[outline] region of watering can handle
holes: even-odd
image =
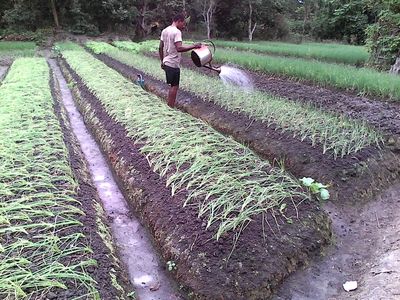
[[[203,42],[205,42],[210,43],[213,47],[213,51],[215,54],[216,49],[215,44],[210,40],[203,40]]]

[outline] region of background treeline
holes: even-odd
[[[190,1],[182,0],[60,0],[0,0],[0,35],[25,32],[40,32],[61,29],[72,33],[94,35],[106,32],[123,32],[130,35],[133,39],[141,39],[151,36],[157,36],[162,28],[168,24],[175,13],[182,12],[191,17],[188,30],[203,36],[241,40],[264,39],[288,39],[299,41],[305,38],[320,40],[336,40],[354,44],[367,44],[371,51],[372,63],[381,66],[392,63],[400,48],[400,0],[194,0]]]

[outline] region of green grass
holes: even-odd
[[[214,56],[215,60],[221,63],[233,63],[251,70],[287,76],[295,79],[302,80],[311,81],[323,86],[331,86],[346,90],[350,90],[370,95],[388,98],[394,101],[400,101],[400,77],[366,68],[357,68],[355,67],[294,58],[286,58],[248,53],[244,56],[242,51],[228,50],[220,50]]]
[[[127,41],[116,41],[112,43],[114,45],[120,48],[124,48],[125,49],[136,53],[147,52],[153,52],[158,51],[159,44],[159,40],[149,40],[138,43]]]
[[[311,43],[293,44],[289,43],[264,41],[260,42],[240,42],[216,40],[214,42],[217,46],[231,48],[238,50],[255,51],[257,52],[304,58],[321,60],[331,62],[342,63],[356,65],[363,65],[368,60],[369,56],[367,49],[363,46],[358,46],[329,43]],[[242,55],[247,55],[247,53],[242,52]]]
[[[15,42],[3,41],[1,42],[0,43],[0,58],[3,57],[9,57],[13,58],[18,57],[24,57],[35,56],[36,46],[34,42]]]
[[[66,51],[62,54],[68,64],[82,79],[91,92],[96,95],[112,118],[125,126],[129,136],[140,146],[140,150],[154,171],[166,179],[172,195],[184,191],[188,194],[183,206],[192,205],[198,209],[198,215],[205,220],[207,229],[214,231],[217,239],[229,231],[240,232],[245,225],[257,215],[286,207],[286,205],[297,205],[302,201],[309,199],[309,195],[301,186],[299,182],[287,174],[283,169],[274,167],[267,161],[261,159],[247,148],[212,129],[206,124],[187,114],[169,108],[158,98],[135,85],[85,51]]]
[[[7,76],[0,87],[0,299],[46,299],[46,295],[50,290],[80,287],[87,294],[82,297],[94,298],[98,297],[95,282],[87,272],[87,268],[95,266],[97,262],[88,258],[92,252],[83,242],[82,225],[77,219],[84,213],[76,207],[80,205],[74,197],[78,188],[68,161],[68,152],[64,143],[62,131],[58,120],[53,110],[53,101],[50,90],[48,66],[44,58],[19,58],[13,63]]]
[[[333,153],[335,158],[340,157],[354,153],[370,145],[379,146],[382,140],[382,135],[362,122],[351,120],[345,117],[332,114],[321,110],[309,105],[302,104],[282,98],[278,98],[259,91],[249,92],[233,87],[228,88],[218,79],[212,78],[187,69],[181,68],[182,73],[180,87],[195,94],[204,99],[220,105],[230,111],[238,111],[270,125],[274,124],[283,131],[288,131],[301,140],[308,140],[314,145],[321,145],[323,153]],[[88,46],[96,51],[104,53],[115,59],[140,70],[159,79],[164,80],[165,75],[159,66],[158,60],[143,56],[119,50],[109,45],[92,43]]]

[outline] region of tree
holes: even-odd
[[[213,23],[213,18],[216,10],[217,0],[200,0],[201,2],[203,19],[206,27],[207,37],[209,40],[211,37],[211,31]]]
[[[249,9],[248,26],[248,37],[249,41],[252,41],[253,39],[253,35],[257,25],[257,21],[254,22],[254,25],[252,25],[253,9],[253,2],[252,0],[248,0]]]
[[[377,23],[370,25],[367,29],[367,39],[366,43],[370,53],[371,53],[369,63],[370,65],[382,70],[387,70],[394,62],[399,55],[400,57],[400,0],[383,0],[380,13],[379,12]]]

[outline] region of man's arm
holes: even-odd
[[[161,67],[163,68],[163,64],[164,52],[164,43],[161,39],[160,41],[159,48],[159,55],[161,63]]]
[[[194,49],[201,48],[201,43],[197,43],[193,45],[184,46],[182,43],[183,42],[175,42],[175,45],[178,52],[186,52]]]
[[[159,48],[159,56],[162,63],[164,56],[164,49],[163,51],[164,46],[164,42],[161,40],[160,39]]]

